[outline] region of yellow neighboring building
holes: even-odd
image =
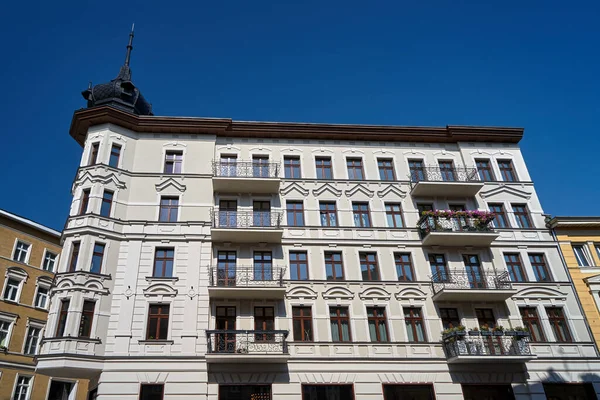
[[[587,217],[560,216],[552,218],[547,225],[552,229],[563,253],[570,275],[580,299],[584,312],[597,344],[600,348],[600,217]]]
[[[50,292],[61,249],[60,242],[61,233],[14,214],[0,210],[0,393],[0,400],[85,400],[89,382],[80,380],[57,379],[44,375],[35,373],[35,358],[46,327]]]

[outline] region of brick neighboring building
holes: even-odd
[[[35,373],[36,357],[46,324],[51,287],[61,251],[60,239],[61,233],[37,223],[0,209],[0,301],[0,400],[11,399],[45,399],[52,400],[65,399],[82,400],[86,398],[88,382],[64,379],[58,380],[46,375]]]

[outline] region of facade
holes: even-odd
[[[600,217],[570,217],[557,216],[548,221],[548,225],[553,231],[558,242],[567,266],[569,274],[579,297],[586,317],[597,345],[600,345]]]
[[[90,379],[90,399],[304,399],[453,399],[470,398],[523,399],[563,398],[592,399],[600,390],[598,353],[557,246],[546,226],[542,209],[519,147],[523,129],[451,126],[443,128],[251,122],[220,119],[154,116],[130,81],[129,48],[125,69],[107,87],[122,87],[122,91],[87,89],[88,108],[74,113],[70,134],[84,149],[73,187],[73,201],[64,233],[64,254],[59,263],[38,370],[50,374]],[[517,328],[529,327],[529,337]]]
[[[84,400],[88,394],[87,382],[66,377],[58,378],[35,372],[35,360],[46,325],[50,292],[61,249],[59,232],[14,214],[0,210],[0,286],[2,290],[0,300],[0,399],[13,399]],[[72,397],[63,397],[67,393]]]

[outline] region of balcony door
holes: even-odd
[[[269,251],[254,251],[254,281],[269,281],[273,280],[272,259],[272,253]]]
[[[236,286],[236,259],[237,259],[235,251],[219,251],[217,258],[217,286]]]
[[[236,330],[236,307],[220,306],[216,306],[216,330]],[[235,333],[219,333],[215,335],[215,351],[222,352],[232,353],[236,351],[236,337]]]
[[[510,353],[510,344],[505,342],[506,339],[502,336],[481,336],[483,346],[482,351],[487,355],[504,355]],[[492,309],[481,308],[475,310],[478,321],[480,327],[488,327],[490,331],[496,327],[496,321]]]
[[[463,217],[459,217],[452,219],[451,223],[452,223],[454,232],[455,231],[461,231],[468,227],[468,222],[467,218]],[[449,209],[453,211],[465,211],[466,209],[465,205],[463,204],[450,204]]]
[[[478,255],[463,255],[463,263],[464,261],[466,275],[471,289],[483,289],[487,287],[480,261]]]
[[[268,156],[253,156],[252,160],[253,172],[253,177],[268,178],[269,176],[269,160]]]
[[[219,203],[219,227],[237,227],[237,200],[221,200]]]
[[[409,166],[411,181],[414,182],[426,181],[425,175],[425,172],[424,165],[422,160],[409,160]]]
[[[255,307],[254,312],[255,330],[260,331],[272,331],[275,329],[274,320],[274,307]],[[255,341],[273,341],[275,336],[271,333],[267,333],[263,334],[255,334]]]
[[[233,177],[237,176],[237,155],[221,155],[220,160],[220,176],[229,177]]]
[[[456,180],[454,168],[453,163],[452,161],[439,161],[439,165],[440,173],[442,181],[445,181],[452,182]]]
[[[270,201],[253,201],[253,226],[271,226],[271,206]]]

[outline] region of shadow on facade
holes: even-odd
[[[286,363],[278,364],[252,363],[220,363],[218,364],[209,365],[208,370],[208,383],[224,385],[252,384],[253,385],[290,383],[289,369]]]

